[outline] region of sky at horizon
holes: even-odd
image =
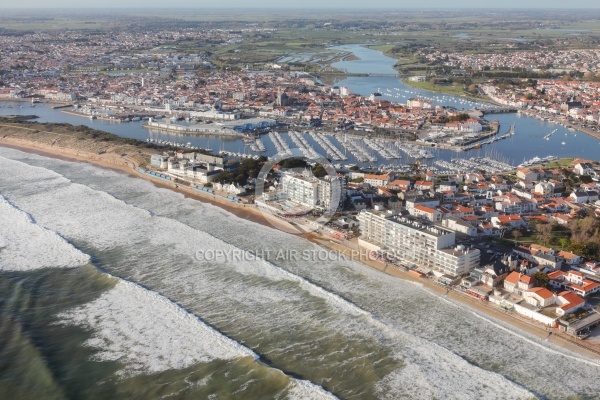
[[[12,2],[5,0],[0,0],[0,7],[5,9],[40,8],[174,8],[347,8],[367,8],[371,9],[382,8],[413,8],[417,9],[426,8],[439,8],[443,9],[456,8],[518,8],[522,9],[545,8],[587,9],[600,7],[598,0],[581,0],[575,3],[571,3],[558,0],[505,0],[501,2],[488,2],[484,4],[479,0],[456,0],[452,2],[441,0],[422,0],[418,2],[403,0],[373,0],[366,2],[359,0],[330,0],[326,2],[319,0],[306,0],[302,1],[280,0],[276,2],[272,0],[229,0],[225,2],[216,2],[212,0],[173,0],[169,2],[162,0],[104,0],[100,3],[96,2],[81,2],[81,0],[24,0],[17,2]]]

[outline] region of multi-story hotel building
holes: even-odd
[[[389,251],[404,260],[415,264],[419,266],[431,269],[441,275],[448,275],[452,277],[457,277],[467,273],[479,266],[480,254],[479,250],[466,248],[462,246],[455,246],[456,240],[454,232],[426,221],[412,217],[393,215],[389,213],[365,210],[360,213],[358,217],[360,224],[361,239],[383,250]]]

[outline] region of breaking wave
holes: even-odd
[[[30,215],[22,211],[10,203],[7,199],[0,195],[0,253],[0,270],[9,271],[27,271],[45,268],[73,268],[86,264],[90,260],[89,256],[76,249],[63,238],[57,234],[37,224]]]

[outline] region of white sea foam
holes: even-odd
[[[334,400],[338,398],[321,387],[306,380],[294,379],[290,382],[290,386],[288,390],[288,400],[304,400],[308,399],[313,400]]]
[[[100,361],[117,361],[125,365],[124,374],[154,373],[174,369],[182,369],[193,365],[218,359],[234,359],[242,357],[258,358],[251,350],[224,336],[194,316],[161,295],[126,281],[119,281],[116,285],[94,301],[61,314],[62,324],[74,324],[94,330],[92,337],[85,344],[98,350],[94,358]]]
[[[0,270],[22,271],[56,267],[69,268],[77,267],[89,262],[89,256],[78,250],[57,234],[35,223],[29,215],[10,204],[4,197],[0,195]]]

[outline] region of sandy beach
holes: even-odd
[[[502,310],[494,306],[439,285],[428,279],[416,277],[389,264],[354,256],[349,247],[330,238],[313,233],[301,235],[315,244],[338,251],[366,265],[396,278],[419,283],[426,290],[464,308],[464,312],[471,312],[493,323],[502,322],[504,326],[509,325],[589,359],[600,360],[600,344],[574,339],[556,329],[547,328],[515,313]],[[27,152],[68,161],[89,163],[99,167],[105,168],[128,174],[130,176],[148,180],[158,187],[172,190],[199,201],[217,206],[241,218],[273,228],[285,228],[287,232],[294,229],[290,224],[275,217],[266,216],[254,206],[234,203],[220,196],[205,194],[193,189],[180,185],[176,188],[174,183],[139,172],[137,163],[133,159],[114,153],[95,154],[56,146],[51,146],[24,139],[11,137],[0,137],[0,146],[11,148]],[[517,330],[504,328],[516,335],[521,335]]]

